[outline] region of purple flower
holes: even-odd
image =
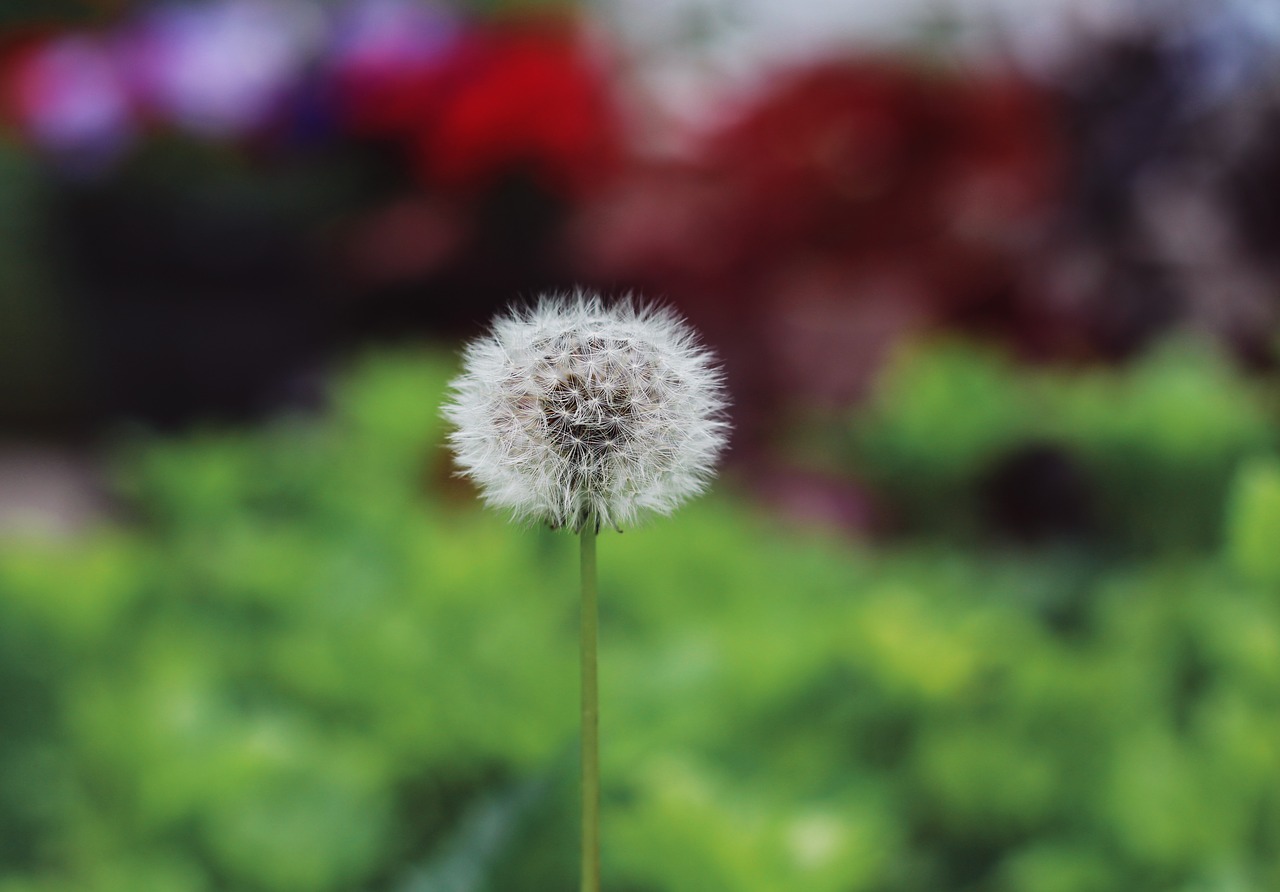
[[[419,0],[354,0],[338,16],[330,52],[332,66],[337,72],[386,73],[413,70],[432,64],[453,44],[460,30],[460,24],[456,16],[439,6]]]
[[[129,39],[133,77],[139,93],[153,113],[196,135],[218,138],[242,136],[266,124],[299,87],[305,71],[323,44],[327,33],[324,15],[317,6],[297,0],[216,0],[212,3],[168,5],[151,10],[139,21]]]
[[[339,119],[361,133],[396,133],[412,127],[421,116],[425,98],[436,93],[435,77],[457,43],[463,27],[457,16],[432,3],[415,0],[353,0],[336,19],[327,68],[329,93],[336,105]]]
[[[69,36],[56,39],[38,48],[22,60],[14,74],[13,89],[20,124],[28,135],[42,147],[80,165],[98,167],[111,161],[129,146],[136,131],[130,99],[113,47],[109,44],[89,36]]]

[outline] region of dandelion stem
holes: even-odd
[[[580,535],[582,592],[581,613],[581,782],[582,804],[582,892],[600,892],[599,810],[600,806],[598,679],[597,664],[598,612],[597,596],[596,525],[592,519],[583,525]]]

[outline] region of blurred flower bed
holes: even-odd
[[[1276,45],[1241,3],[1141,18],[1129,30],[1068,32],[1052,57],[1030,64],[1013,51],[974,62],[947,53],[851,52],[780,65],[704,96],[697,114],[672,112],[677,98],[645,86],[644,60],[598,18],[569,6],[481,11],[413,0],[213,0],[203,3],[133,4],[91,27],[39,24],[11,31],[0,47],[0,105],[11,136],[0,149],[0,189],[6,196],[14,245],[0,260],[0,274],[20,282],[5,295],[14,378],[42,380],[48,395],[35,408],[26,388],[2,387],[0,413],[24,423],[107,426],[125,417],[174,426],[202,417],[244,417],[307,403],[327,359],[355,345],[418,333],[467,333],[514,296],[582,284],[658,295],[682,308],[724,353],[738,404],[739,450],[758,458],[796,408],[840,409],[857,401],[896,340],[940,327],[999,339],[1030,362],[1111,362],[1131,359],[1173,328],[1207,331],[1253,367],[1271,364],[1278,313],[1280,225],[1264,199],[1276,178]]]
[[[1161,487],[1160,511],[1214,525],[1222,544],[1174,529],[1144,558],[1065,545],[1003,549],[934,536],[871,551],[828,536],[798,535],[722,494],[699,503],[673,521],[611,537],[603,548],[607,887],[620,890],[960,890],[1267,890],[1279,883],[1280,573],[1272,538],[1280,513],[1279,427],[1254,387],[1208,361],[1187,366],[1157,362],[1110,386],[1123,393],[1180,395],[1229,424],[1206,446],[1154,407],[1147,417],[1073,424],[1086,468],[1142,462]],[[8,542],[0,552],[0,683],[6,705],[0,737],[0,841],[4,892],[128,890],[548,890],[574,887],[575,608],[570,540],[545,531],[515,531],[449,480],[435,407],[451,364],[441,358],[382,355],[345,375],[327,421],[279,421],[256,432],[195,435],[124,450],[113,468],[131,523],[64,544]],[[1006,380],[996,359],[949,348],[924,352],[882,386],[901,411],[863,416],[869,467],[889,440],[896,456],[932,442],[915,487],[966,480],[987,453],[1045,433],[1015,408],[986,426],[929,397],[940,368],[960,378],[981,413],[1007,388],[1050,389],[1087,420],[1093,383]],[[1112,492],[1122,519],[1148,509],[1145,490]]]

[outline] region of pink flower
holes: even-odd
[[[76,35],[52,39],[19,56],[11,67],[7,87],[9,104],[23,132],[40,146],[76,162],[94,167],[111,161],[129,146],[137,130],[129,93],[113,45],[96,37]]]
[[[336,22],[330,54],[329,67],[342,120],[361,133],[403,133],[419,123],[437,85],[442,64],[458,41],[461,25],[456,16],[441,7],[412,0],[362,0],[346,8]]]

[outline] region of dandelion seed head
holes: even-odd
[[[466,346],[463,372],[452,382],[450,398],[441,411],[454,428],[449,438],[460,473],[475,481],[488,504],[509,510],[518,518],[579,530],[588,523],[622,528],[649,511],[665,514],[706,487],[728,436],[722,375],[712,354],[700,345],[694,332],[677,314],[623,300],[608,306],[597,294],[580,293],[545,297],[530,309],[518,309],[496,319],[489,333]]]

